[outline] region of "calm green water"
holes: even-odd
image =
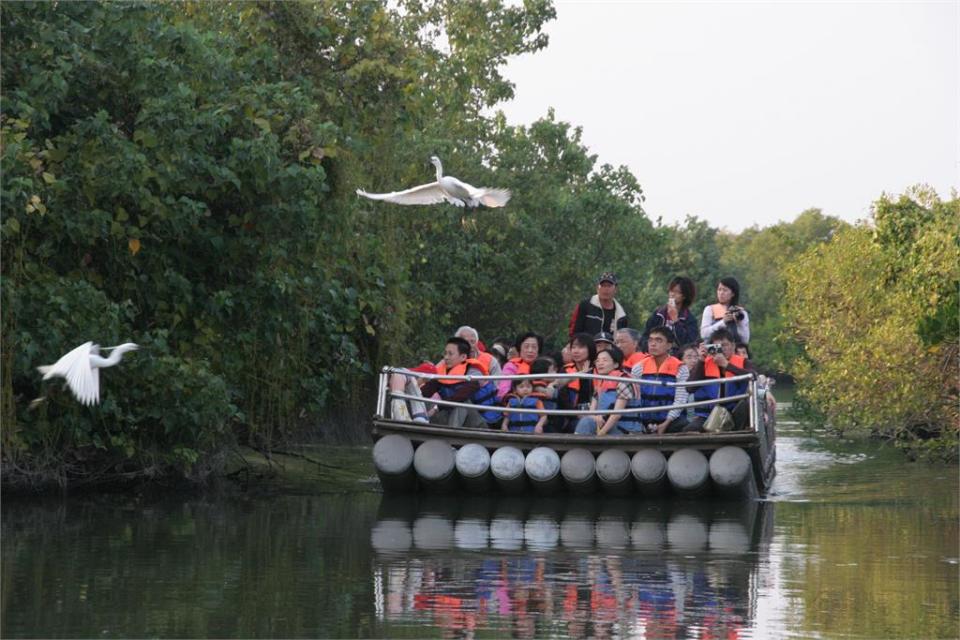
[[[880,448],[826,446],[785,423],[778,442],[778,479],[767,501],[746,506],[632,503],[613,500],[382,500],[378,494],[249,496],[227,495],[150,500],[114,496],[41,501],[5,500],[2,506],[2,637],[518,637],[761,638],[771,637],[954,638],[959,634],[958,469],[905,464],[896,452]]]

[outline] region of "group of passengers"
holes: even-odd
[[[748,358],[749,316],[739,303],[739,283],[732,277],[721,279],[717,287],[717,302],[704,308],[699,332],[690,309],[695,296],[694,283],[687,277],[674,277],[667,286],[668,300],[650,315],[642,333],[630,327],[628,315],[616,299],[617,275],[606,271],[597,279],[597,293],[576,305],[571,318],[569,341],[558,354],[543,354],[543,337],[533,332],[522,333],[512,345],[495,338],[489,349],[482,344],[476,330],[464,325],[445,343],[443,359],[436,364],[426,362],[410,371],[435,374],[441,377],[423,378],[396,374],[390,378],[391,392],[481,406],[477,408],[427,405],[417,399],[392,401],[391,417],[454,426],[481,427],[532,433],[572,433],[594,435],[689,433],[701,432],[715,405],[707,404],[689,409],[670,406],[742,395],[747,391],[747,379],[720,385],[719,379],[757,373]],[[597,380],[589,378],[530,378],[495,381],[446,378],[442,375],[538,375],[588,373],[624,380]],[[643,412],[569,416],[529,412],[503,412],[502,407],[536,410],[571,409],[598,411],[644,408]],[[749,404],[743,399],[720,404],[729,412],[735,429],[748,426]],[[715,379],[716,383],[686,387],[683,383]]]

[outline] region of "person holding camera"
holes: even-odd
[[[740,356],[735,354],[735,342],[730,332],[722,328],[713,333],[710,338],[711,342],[701,346],[706,355],[703,361],[695,366],[689,377],[690,382],[712,379],[717,380],[747,374],[756,375],[756,370],[751,362]],[[694,401],[711,400],[745,394],[748,387],[747,381],[743,380],[737,382],[724,384],[716,383],[691,388]],[[731,413],[736,428],[743,428],[749,424],[749,404],[744,398],[736,402],[720,403]],[[684,429],[685,432],[700,432],[713,409],[713,405],[694,407],[694,417]]]
[[[719,282],[717,288],[717,302],[704,308],[700,329],[700,337],[706,341],[714,332],[725,328],[733,337],[734,343],[748,344],[750,339],[749,316],[745,309],[739,305],[739,297],[740,287],[738,281],[733,277],[724,277]]]

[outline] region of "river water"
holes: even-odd
[[[781,419],[778,443],[778,476],[768,499],[750,505],[631,502],[607,499],[386,499],[369,492],[329,495],[222,493],[159,499],[114,495],[50,500],[3,500],[0,590],[2,637],[537,637],[732,638],[957,638],[960,632],[957,468],[909,464],[890,447],[830,443],[805,435],[796,424]]]

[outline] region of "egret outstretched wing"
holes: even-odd
[[[507,204],[511,196],[510,191],[502,189],[476,188],[451,176],[444,176],[440,159],[436,156],[431,156],[431,162],[436,168],[437,181],[402,191],[379,194],[371,194],[359,189],[356,194],[375,200],[381,200],[403,205],[427,205],[440,203],[445,201],[459,207],[477,207],[481,205],[488,207],[501,207]]]
[[[90,405],[99,402],[99,378],[98,369],[91,367],[90,356],[99,354],[99,347],[91,342],[86,342],[65,355],[52,365],[38,367],[45,380],[58,376],[66,379],[67,383],[74,395],[81,404]]]
[[[475,200],[484,206],[492,208],[502,207],[506,205],[510,199],[511,195],[510,190],[483,188],[477,190],[478,192],[474,197]]]
[[[437,182],[433,182],[415,187],[402,191],[378,194],[369,193],[357,188],[357,194],[370,199],[386,201],[402,205],[427,205],[441,203],[450,199]]]

